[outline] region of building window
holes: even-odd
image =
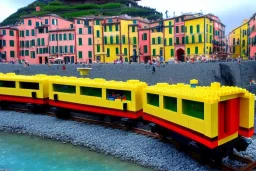
[[[185,31],[184,26],[181,26],[181,32],[184,33]]]
[[[35,30],[33,28],[31,31],[31,35],[34,36],[35,36]]]
[[[88,51],[88,57],[91,58],[92,58],[92,51]]]
[[[122,43],[125,44],[126,42],[125,35],[123,35],[122,38]]]
[[[15,57],[15,51],[10,51],[10,57]]]
[[[14,47],[14,40],[10,40],[10,46],[13,47]]]
[[[48,25],[48,19],[45,19],[45,24]]]
[[[98,20],[95,21],[96,25],[100,25],[100,21]]]
[[[137,44],[137,40],[136,37],[133,37],[133,42],[135,46]]]
[[[176,26],[176,33],[179,33],[179,26]]]
[[[10,36],[14,36],[14,31],[12,30],[10,30],[9,34]]]
[[[107,38],[108,37],[104,36],[104,44],[107,44]]]
[[[187,55],[190,55],[190,48],[187,48]]]
[[[79,58],[82,58],[83,56],[82,51],[79,51],[79,55],[78,53]]]
[[[170,54],[172,58],[174,55],[174,49],[171,49],[171,54]]]
[[[45,46],[45,42],[43,37],[42,40],[42,46]]]
[[[31,26],[32,26],[32,21],[30,20],[28,20],[28,25]]]
[[[79,34],[81,35],[83,33],[82,28],[79,28]]]
[[[192,37],[192,43],[195,43],[195,38],[193,34]]]
[[[64,38],[64,41],[67,40],[67,34],[63,34]]]
[[[119,31],[119,26],[117,25],[115,25],[116,31]]]
[[[98,52],[102,51],[99,49],[101,49],[99,44],[98,46],[97,44],[97,52]]]
[[[195,47],[195,54],[198,54],[198,47]]]
[[[164,109],[171,110],[169,111],[177,112],[177,98],[164,96],[163,98],[164,104]]]
[[[119,54],[119,48],[116,48],[116,54]]]
[[[107,57],[110,57],[110,50],[111,49],[107,48]]]
[[[175,22],[179,22],[179,18],[177,18],[176,17]]]
[[[153,56],[156,56],[156,49],[153,49]]]
[[[112,25],[110,25],[109,28],[109,32],[112,32]]]
[[[116,35],[116,44],[119,44],[119,37],[120,36]]]
[[[59,40],[62,41],[62,34],[59,34]]]
[[[169,46],[172,46],[173,44],[172,38],[169,38]]]
[[[176,37],[176,44],[179,45],[179,37]]]
[[[145,45],[143,46],[144,50],[144,53],[148,53],[148,49],[147,45]]]
[[[182,37],[182,44],[185,44],[185,37]]]
[[[212,26],[210,26],[210,33],[212,33]]]
[[[74,53],[74,46],[70,46],[70,53]]]
[[[135,32],[136,28],[135,30],[135,26],[132,26],[132,32]]]
[[[25,50],[25,56],[29,56],[29,50]]]
[[[96,32],[96,36],[99,37],[100,37],[100,31],[98,29]]]
[[[79,38],[79,44],[81,47],[82,43],[82,38]]]
[[[147,104],[157,107],[159,107],[159,98],[160,100],[159,95],[153,94],[149,94],[148,92],[147,97]]]
[[[190,26],[190,34],[193,34],[193,26]]]
[[[2,34],[5,35],[6,35],[6,30],[2,30]]]
[[[29,36],[29,30],[26,30],[26,36]]]
[[[147,33],[144,33],[142,37],[142,40],[147,40]]]
[[[73,40],[73,36],[70,32],[69,35],[69,40]]]
[[[197,25],[197,33],[200,33],[200,25]]]
[[[92,45],[92,39],[90,38],[88,38],[88,45]]]
[[[172,27],[169,27],[169,34],[172,34]]]
[[[155,44],[155,38],[152,38],[152,44]]]
[[[127,56],[127,48],[124,48],[124,55]]]
[[[202,43],[202,35],[200,33],[199,38],[199,43]]]
[[[88,28],[88,34],[92,34],[92,27],[90,25]]]

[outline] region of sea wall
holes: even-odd
[[[198,63],[192,64],[188,63],[174,64],[166,64],[156,67],[155,73],[152,73],[153,65],[139,64],[92,64],[92,68],[88,77],[93,78],[104,78],[107,80],[116,80],[125,81],[131,79],[138,79],[147,82],[150,86],[159,82],[179,83],[177,82],[189,83],[189,79],[198,79],[200,85],[208,85],[212,82],[217,81],[221,82],[224,85],[234,85],[242,87],[248,86],[251,79],[256,79],[256,61],[249,61],[240,63],[235,62],[215,63]],[[69,76],[74,76],[81,77],[77,71],[77,68],[82,67],[87,67],[89,66],[77,65],[65,65],[64,69],[62,65],[54,65],[50,66],[46,65],[31,65],[25,68],[23,65],[13,64],[0,64],[0,72],[6,73],[9,72],[13,72],[17,74],[27,75],[42,74],[54,75]]]

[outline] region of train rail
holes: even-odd
[[[237,161],[241,163],[246,164],[245,165],[239,168],[237,168],[231,165],[224,163],[221,164],[221,166],[217,166],[209,161],[208,166],[220,169],[226,171],[251,171],[255,169],[256,171],[256,162],[249,158],[236,154],[232,154],[229,158],[229,159]],[[78,117],[72,116],[68,119],[70,120],[82,123],[86,123],[103,126],[111,128],[118,129],[127,130],[126,126],[119,123],[116,123],[99,120],[91,119],[84,117]],[[133,127],[132,127],[128,130],[137,134],[144,135],[153,138],[158,139],[165,142],[170,143],[178,147],[178,145],[172,139],[164,137],[163,136],[144,129]],[[32,113],[29,109],[13,107],[8,107],[8,110],[17,111],[15,112],[24,113]],[[194,153],[188,152],[189,155],[195,159],[199,159],[199,157]],[[45,114],[48,116],[55,117],[55,114],[52,112],[46,112]]]

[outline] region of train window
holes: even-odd
[[[170,110],[176,112],[177,112],[177,98],[170,97],[164,96],[164,109]]]
[[[80,87],[81,95],[91,96],[98,97],[102,97],[102,89],[101,88],[97,88],[85,87]]]
[[[28,89],[39,90],[39,83],[25,82],[20,82],[20,88],[23,89]]]
[[[199,102],[187,100],[182,100],[182,108],[183,114],[188,115],[193,117],[198,118],[203,120],[204,118],[204,104],[203,102]]]
[[[15,81],[0,81],[0,87],[13,88],[15,88]]]
[[[159,107],[159,95],[153,94],[148,93],[147,96],[147,103],[151,105]]]
[[[107,89],[107,94],[106,92],[107,98],[108,100],[112,100],[119,99],[124,100],[131,101],[131,91],[119,90],[117,90]]]
[[[55,92],[68,93],[72,94],[76,94],[76,86],[67,85],[53,84],[53,89]]]

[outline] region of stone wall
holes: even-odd
[[[166,64],[156,68],[155,74],[152,74],[152,65],[138,64],[93,64],[92,69],[89,75],[90,78],[104,78],[107,80],[116,80],[125,81],[129,79],[138,79],[147,82],[150,86],[159,82],[179,83],[177,82],[189,83],[189,79],[198,79],[200,85],[209,85],[211,82],[218,81],[225,85],[236,85],[242,87],[244,87],[249,84],[250,79],[256,78],[256,62],[243,62],[239,65],[237,62],[217,63],[201,63],[189,64],[185,63],[177,64]],[[0,71],[5,73],[10,72],[14,72],[17,74],[27,75],[42,74],[55,75],[70,76],[74,76],[81,77],[77,71],[77,68],[84,66],[80,65],[66,65],[66,69],[63,71],[63,65],[54,65],[50,66],[44,65],[31,65],[25,68],[23,65],[13,64],[0,64]]]

